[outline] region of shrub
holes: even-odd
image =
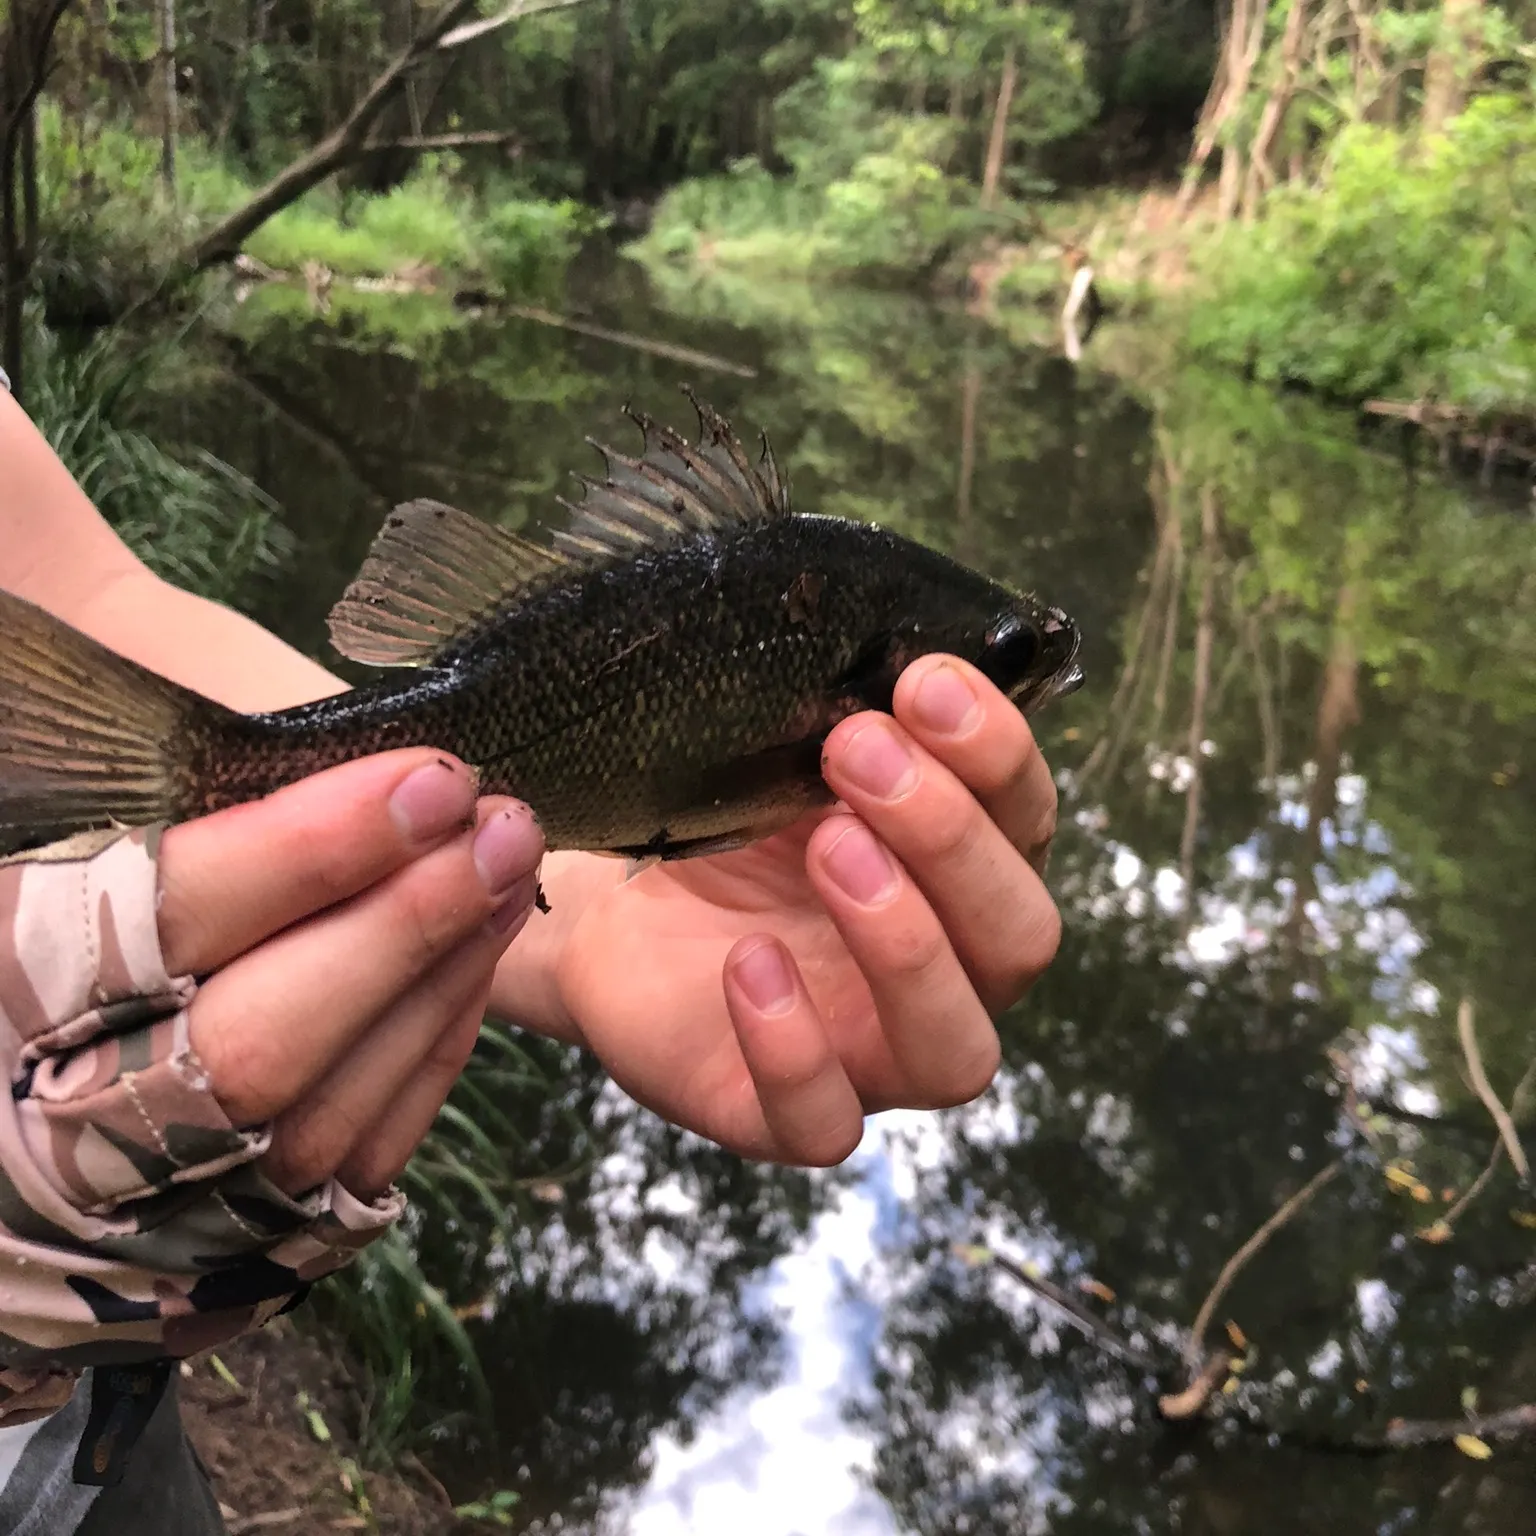
[[[1251,369],[1266,381],[1299,381],[1335,395],[1359,400],[1376,394],[1437,395],[1476,410],[1528,410],[1536,405],[1536,116],[1525,99],[1501,93],[1476,100],[1445,132],[1421,144],[1397,132],[1358,123],[1338,135],[1320,188],[1281,190],[1256,226],[1229,231],[1204,265],[1210,296],[1192,315],[1190,338],[1197,352]]]

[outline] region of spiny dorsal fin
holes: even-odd
[[[625,413],[641,430],[643,442],[640,458],[633,458],[595,440],[587,439],[605,459],[606,477],[602,481],[580,476],[586,493],[578,504],[561,501],[573,514],[569,527],[554,536],[554,547],[581,563],[633,554],[639,548],[664,546],[692,534],[790,516],[789,497],[765,437],[760,466],[754,466],[726,420],[686,390],[699,416],[699,442],[695,445],[645,414],[627,408]]]
[[[400,505],[387,517],[360,572],[331,611],[327,624],[336,650],[355,661],[377,667],[422,665],[521,587],[564,564],[559,556],[505,529],[436,501],[419,500]]]
[[[637,459],[589,439],[605,460],[606,478],[579,477],[586,491],[580,503],[560,502],[573,514],[569,525],[544,546],[438,502],[419,500],[401,505],[387,518],[362,569],[331,612],[328,629],[337,651],[355,661],[378,667],[423,665],[517,595],[559,574],[610,564],[697,534],[790,516],[789,496],[765,437],[760,465],[754,467],[723,417],[688,393],[699,415],[700,435],[696,446],[644,414],[625,410],[642,432],[642,452]]]

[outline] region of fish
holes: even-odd
[[[480,792],[521,798],[540,821],[548,848],[603,852],[646,864],[739,849],[833,801],[820,769],[823,744],[836,723],[860,710],[890,710],[897,677],[916,658],[941,651],[969,659],[1027,715],[1082,685],[1079,630],[1066,613],[880,525],[796,510],[765,435],[755,464],[722,415],[687,391],[700,420],[697,441],[626,407],[642,439],[634,455],[588,440],[604,459],[603,476],[577,476],[584,491],[557,532],[531,537],[433,500],[408,501],[387,514],[362,567],[329,614],[329,636],[338,653],[372,670],[372,680],[340,694],[270,713],[240,714],[141,667],[20,597],[0,593],[0,857],[115,829],[187,822],[254,799],[337,764],[390,749],[424,745],[459,757],[479,773]]]

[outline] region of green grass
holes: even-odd
[[[266,221],[246,242],[246,252],[267,266],[294,276],[315,262],[343,280],[436,270],[446,288],[464,281],[513,298],[552,298],[581,242],[603,225],[602,217],[574,202],[531,199],[515,184],[493,181],[472,193],[459,178],[454,156],[423,157],[403,183],[380,196],[341,190],[334,181],[324,183]],[[176,204],[171,205],[160,182],[158,144],[120,123],[65,124],[56,107],[48,103],[40,116],[40,249],[34,276],[51,315],[65,321],[115,317],[139,305],[159,303],[180,279],[178,261],[199,233],[250,198],[255,187],[194,136],[183,137],[178,156]]]
[[[91,501],[127,543],[153,570],[179,585],[220,601],[233,599],[253,576],[277,566],[293,544],[270,499],[251,481],[205,449],[164,444],[140,429],[139,412],[179,337],[151,345],[110,333],[82,347],[67,348],[43,325],[35,309],[28,313],[28,409],[42,432]]]
[[[466,195],[457,191],[444,175],[429,166],[420,168],[408,181],[384,195],[344,198],[332,187],[320,187],[272,218],[252,235],[245,248],[252,256],[274,268],[295,272],[313,260],[342,275],[386,275],[423,262],[451,272],[473,266],[478,261],[476,216]]]

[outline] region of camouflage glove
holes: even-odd
[[[405,1199],[394,1190],[369,1206],[333,1181],[297,1200],[281,1192],[253,1165],[271,1143],[270,1127],[237,1129],[224,1114],[190,1045],[187,1012],[198,982],[166,974],[157,931],[156,830],[82,848],[64,844],[0,864],[0,1053],[13,1090],[0,1107],[0,1425],[34,1419],[63,1405],[83,1367],[185,1356],[265,1323],[316,1279],[341,1267],[400,1216]]]

